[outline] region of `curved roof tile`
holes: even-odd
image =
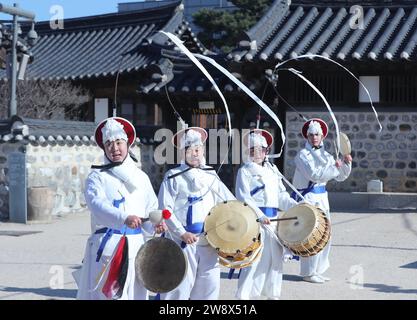
[[[400,60],[404,59],[417,62],[417,2],[405,0],[392,1],[388,0],[380,1],[363,1],[293,0],[291,6],[283,6],[283,0],[276,0],[262,19],[248,31],[243,39],[245,44],[238,47],[227,57],[236,61],[255,60],[272,61],[290,59],[306,53],[323,55],[332,59],[349,60],[353,59],[382,61]],[[351,10],[353,5],[363,11],[363,26],[357,25],[357,17],[358,11]],[[265,18],[270,16],[270,12],[280,12],[273,23]],[[246,43],[257,43],[256,51],[249,51]]]
[[[179,0],[170,4],[156,8],[127,12],[84,17],[64,20],[64,29],[51,29],[48,21],[37,23],[35,28],[39,36],[38,42],[32,49],[34,60],[28,67],[26,73],[26,79],[71,79],[75,80],[87,78],[102,77],[119,72],[127,72],[143,68],[151,59],[155,59],[155,54],[146,49],[143,42],[150,39],[159,46],[166,45],[167,38],[159,36],[157,32],[162,29],[173,33],[182,32],[188,28],[183,18],[183,7]],[[6,76],[5,71],[0,71],[0,79]]]

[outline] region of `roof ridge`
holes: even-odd
[[[73,32],[87,27],[90,31],[93,28],[105,28],[107,29],[116,26],[122,26],[134,23],[140,18],[141,23],[154,22],[158,16],[162,19],[164,17],[172,17],[173,13],[181,2],[182,1],[177,1],[162,6],[131,11],[121,12],[117,12],[95,15],[64,19],[65,28],[62,30],[55,30],[51,28],[50,21],[44,21],[36,22],[36,28],[37,32],[42,34],[62,32]]]
[[[397,7],[416,7],[417,5],[416,1],[412,0],[291,0],[291,6],[304,6],[327,7],[340,7],[344,6],[347,7],[351,7],[357,5],[364,7],[374,7],[378,8]]]

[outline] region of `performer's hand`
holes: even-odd
[[[125,225],[126,225],[130,228],[135,229],[141,226],[142,222],[142,220],[137,216],[133,215],[129,215],[126,219],[125,221]]]
[[[168,230],[168,229],[164,221],[163,221],[159,224],[155,225],[155,232],[158,234],[160,234]]]
[[[265,216],[262,220],[262,224],[266,225],[270,225],[271,223],[270,219],[266,217]]]
[[[189,232],[187,232],[182,235],[181,236],[182,241],[183,241],[187,244],[192,244],[198,241],[198,237],[194,234]]]
[[[338,167],[338,169],[342,167],[343,163],[342,160],[338,159],[335,161],[335,165],[337,169]]]
[[[287,248],[283,246],[282,245],[283,251],[283,255],[282,255],[284,263],[285,262],[286,262],[290,261],[293,256],[292,250],[291,252],[288,248]]]
[[[348,164],[352,162],[352,157],[349,153],[348,155],[345,155],[344,158],[344,162]]]

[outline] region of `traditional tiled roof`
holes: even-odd
[[[70,121],[48,120],[43,120],[22,118],[15,116],[10,119],[0,121],[0,143],[11,142],[23,142],[37,144],[54,144],[58,143],[67,144],[95,144],[93,134],[96,126],[97,125],[91,122]]]
[[[162,50],[163,59],[156,65],[147,69],[151,74],[145,75],[144,79],[149,79],[149,83],[143,83],[138,90],[145,93],[151,92],[164,94],[164,89],[165,84],[169,93],[189,93],[198,94],[210,92],[215,90],[212,84],[201,71],[194,64],[190,59],[178,51],[178,50]],[[227,94],[241,89],[231,81],[222,73],[205,61],[201,61],[222,92]],[[208,56],[227,69],[227,62],[223,56],[217,56],[206,52],[206,56]],[[251,83],[245,83],[253,90],[255,86]],[[164,78],[164,81],[159,80]]]
[[[228,56],[236,61],[245,60],[277,62],[309,53],[322,55],[341,61],[355,60],[368,61],[417,61],[417,2],[409,0],[354,1],[300,0],[293,0],[290,6],[284,5],[288,0],[276,0],[261,20],[246,33],[246,38],[242,39],[238,48]],[[359,24],[363,17],[363,25]]]
[[[97,123],[91,122],[74,121],[52,120],[46,120],[23,118],[15,116],[7,120],[0,120],[0,143],[18,143],[18,142],[35,144],[36,145],[54,145],[58,144],[65,145],[96,145],[94,135]],[[155,144],[153,132],[144,130],[139,131],[135,144]]]
[[[118,71],[125,73],[137,71],[157,62],[160,58],[159,52],[161,47],[167,46],[167,38],[156,32],[160,30],[172,32],[180,36],[189,29],[188,24],[183,19],[183,6],[177,1],[162,7],[123,13],[117,13],[93,16],[64,20],[64,29],[51,29],[49,21],[37,23],[36,28],[39,35],[38,43],[33,47],[34,62],[28,66],[26,73],[26,79],[67,79],[76,80],[112,76],[116,75]],[[194,36],[195,46],[202,47]],[[5,78],[4,71],[0,74],[0,78]]]

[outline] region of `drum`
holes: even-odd
[[[330,223],[324,212],[320,209],[309,204],[303,203],[290,209],[281,215],[280,218],[284,218],[297,217],[297,220],[292,220],[280,221],[277,225],[277,229],[278,237],[283,245],[285,246],[298,256],[307,257],[315,255],[324,249],[330,238]]]
[[[345,133],[341,132],[340,133],[340,151],[343,156],[351,154],[351,145],[350,141],[348,137]]]
[[[245,203],[235,200],[233,201],[226,201],[213,207],[205,220],[204,229],[204,233],[208,242],[218,253],[220,264],[226,267],[238,269],[246,267],[252,264],[259,256],[262,247],[261,242],[260,224],[257,221],[257,216],[255,211]]]
[[[159,293],[163,293],[168,292],[176,288],[183,280],[186,274],[188,266],[186,257],[182,249],[173,240],[162,237],[155,237],[145,243],[138,252],[135,261],[136,278],[143,283],[144,287],[152,292]]]

